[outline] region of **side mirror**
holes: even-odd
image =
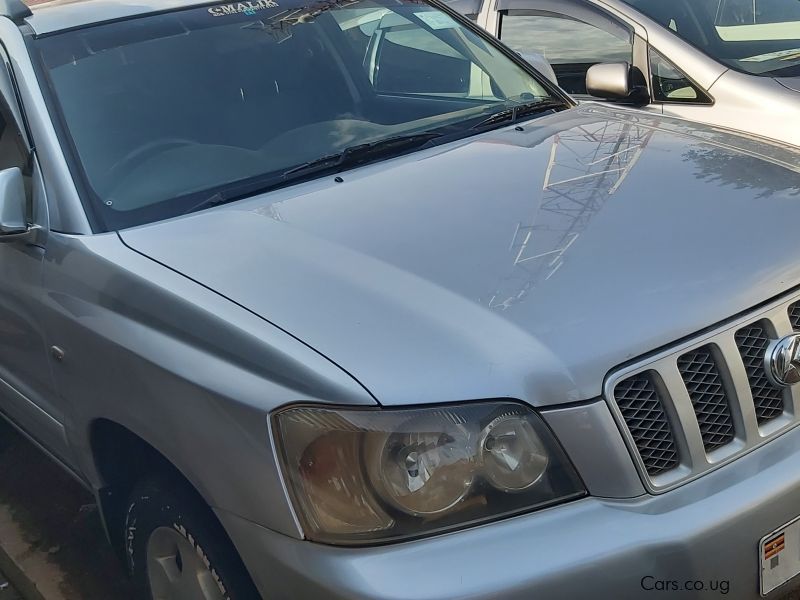
[[[527,62],[554,84],[559,85],[556,75],[552,67],[543,54],[536,53],[518,52],[519,56]]]
[[[587,70],[586,81],[586,89],[589,94],[596,97],[612,100],[625,100],[636,104],[646,102],[646,90],[644,86],[632,84],[634,70],[627,62],[619,63],[603,63],[594,65]]]
[[[26,217],[27,201],[22,173],[19,168],[15,167],[0,171],[0,242],[13,241],[26,237],[32,230]]]

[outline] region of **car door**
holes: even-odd
[[[574,96],[588,98],[586,87],[586,74],[591,65],[607,62],[627,62],[640,70],[643,84],[647,74],[646,41],[638,34],[635,26],[592,4],[576,0],[490,0],[491,7],[483,25],[512,49],[523,55],[541,55],[550,63],[561,87]]]
[[[584,0],[491,0],[482,16],[483,25],[513,49],[522,54],[536,53],[544,55],[551,64],[562,87],[580,99],[602,100],[587,95],[585,81],[589,68],[597,63],[626,62],[632,65],[640,83],[647,86],[651,101],[638,107],[657,113],[680,114],[686,110],[713,104],[708,93],[649,43],[649,32],[638,22]],[[686,16],[667,9],[667,25],[675,26],[676,21],[684,22]]]
[[[29,219],[39,227],[32,239],[12,241],[0,240],[0,352],[0,412],[53,454],[62,459],[67,457],[67,444],[63,424],[63,413],[54,387],[40,314],[42,294],[42,272],[48,224],[44,187],[35,154],[31,150],[7,54],[0,48],[0,171],[16,167],[22,170],[28,199]]]

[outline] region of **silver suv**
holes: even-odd
[[[640,112],[588,103],[580,106],[486,33],[437,3],[418,0],[258,0],[228,4],[156,0],[55,2],[31,12],[15,0],[0,1],[0,100],[0,406],[2,413],[96,494],[111,542],[125,560],[142,599],[412,599],[650,598],[657,590],[681,597],[756,597],[786,585],[797,573],[800,505],[800,391],[798,379],[800,253],[795,226],[800,209],[800,152]]]

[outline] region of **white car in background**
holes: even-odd
[[[551,65],[562,88],[574,95],[635,105],[649,111],[682,117],[800,145],[800,1],[794,0],[456,0],[449,5],[477,22],[523,56],[543,56]]]

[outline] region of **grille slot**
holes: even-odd
[[[789,299],[778,300],[734,321],[703,330],[695,340],[685,339],[674,347],[656,351],[609,374],[604,385],[604,395],[624,437],[646,489],[652,493],[664,492],[723,466],[752,450],[768,444],[792,428],[800,428],[800,384],[787,388],[770,385],[765,368],[766,352],[772,341],[800,331],[800,292]]]
[[[795,302],[789,306],[788,311],[788,315],[793,328],[796,331],[800,331],[800,302]]]
[[[735,335],[735,339],[746,370],[754,402],[758,424],[761,425],[781,415],[784,410],[783,390],[772,386],[768,380],[764,368],[764,356],[770,341],[763,322],[759,322],[738,330]]]
[[[615,398],[624,420],[633,438],[648,474],[653,477],[678,465],[678,460],[673,433],[661,400],[650,373],[642,373],[619,382],[614,391]]]
[[[678,367],[685,384],[695,412],[705,448],[708,452],[730,443],[734,438],[734,428],[728,398],[711,347],[705,346],[681,356],[677,360]]]

